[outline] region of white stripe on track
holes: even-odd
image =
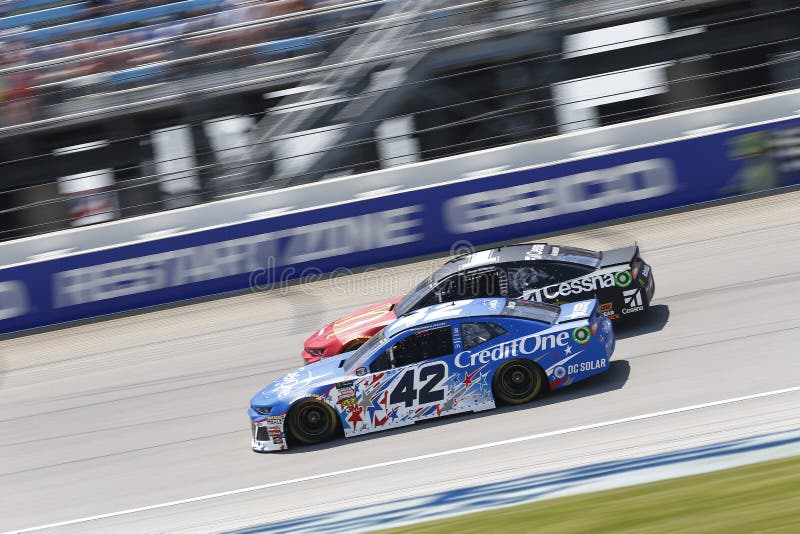
[[[283,486],[397,465],[480,450],[534,440],[649,419],[745,401],[774,396],[789,393],[800,392],[800,386],[786,388],[710,402],[643,414],[520,437],[422,455],[313,475],[195,497],[70,520],[5,532],[0,534],[17,534],[61,527],[137,513],[198,502]]]

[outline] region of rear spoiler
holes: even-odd
[[[589,319],[594,316],[598,309],[598,302],[596,298],[594,299],[581,301],[570,303],[565,303],[560,305],[560,312],[556,323],[559,324],[573,321]]]
[[[630,264],[639,254],[639,248],[637,244],[633,246],[619,248],[601,252],[600,267],[607,267],[624,264]]]

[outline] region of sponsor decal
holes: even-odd
[[[645,264],[641,271],[641,275],[642,277],[646,277],[649,275],[650,271],[650,266],[646,264]]]
[[[558,255],[560,251],[560,247],[556,246],[554,246],[553,248],[552,246],[551,252],[550,254],[554,256]]]
[[[351,387],[347,387],[349,388],[339,388],[339,398],[355,397],[355,392],[353,388]]]
[[[556,379],[562,379],[567,373],[564,367],[560,366],[559,366],[554,369],[553,374]]]
[[[572,333],[572,339],[576,342],[582,344],[586,344],[591,337],[591,331],[586,327],[579,327],[574,329]]]
[[[465,368],[487,363],[491,361],[497,361],[523,355],[530,355],[540,351],[550,350],[560,347],[568,347],[570,335],[566,330],[557,333],[543,334],[533,334],[501,343],[474,353],[464,351],[457,354],[455,358],[455,367]]]
[[[525,259],[528,260],[537,259],[543,255],[544,253],[545,244],[535,244],[531,246],[531,248],[525,255]]]
[[[577,373],[596,370],[608,367],[606,359],[599,359],[597,360],[569,365],[567,369],[567,373],[571,375]]]
[[[282,437],[277,436],[273,436],[272,439],[273,443],[278,445],[282,445],[284,443]]]
[[[575,318],[587,316],[592,302],[588,301],[584,301],[578,303],[573,306],[573,309],[569,316],[565,317],[568,319],[575,319]]]
[[[629,271],[621,271],[616,273],[615,273],[614,277],[616,285],[620,287],[626,287],[630,285],[633,279]]]
[[[340,390],[348,388],[352,388],[354,384],[352,380],[348,381],[340,382],[336,383],[336,388]]]
[[[283,415],[278,415],[274,416],[268,416],[266,420],[268,426],[269,425],[277,425],[281,426],[283,425],[284,417]]]
[[[621,309],[621,313],[626,315],[642,311],[644,310],[642,297],[640,288],[623,291],[623,295],[626,308]]]
[[[611,320],[615,320],[619,318],[619,314],[615,313],[612,302],[608,302],[600,304],[600,310],[602,314],[606,317]]]
[[[598,290],[616,286],[623,287],[630,285],[632,279],[629,271],[624,271],[617,273],[611,273],[609,272],[589,275],[570,281],[559,284],[537,289],[524,293],[523,298],[527,300],[534,300],[540,302],[551,302],[560,300],[564,297],[599,291]]]
[[[355,374],[358,376],[365,376],[367,373],[367,369],[364,367],[360,367],[355,370]]]

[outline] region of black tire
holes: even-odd
[[[548,383],[546,376],[540,367],[530,360],[522,359],[515,359],[507,362],[500,367],[494,375],[492,383],[495,399],[506,404],[516,405],[529,402],[545,391],[545,387]]]
[[[299,401],[290,411],[288,415],[288,426],[292,436],[302,443],[307,444],[317,444],[332,438],[336,432],[338,425],[338,420],[333,409],[326,404],[312,399]]]

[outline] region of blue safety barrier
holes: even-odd
[[[792,155],[772,151],[783,132],[789,138],[800,124],[800,118],[766,124],[539,167],[433,186],[220,227],[0,269],[0,334],[220,293],[261,287],[304,276],[448,251],[454,243],[465,239],[476,245],[505,241],[720,199],[724,197],[800,183],[800,177]]]

